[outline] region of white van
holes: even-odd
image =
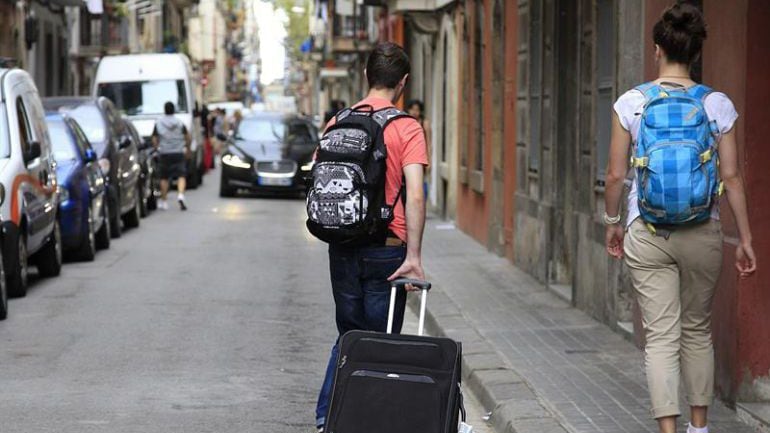
[[[59,274],[62,262],[62,252],[61,235],[57,215],[58,203],[56,169],[44,112],[36,86],[28,73],[20,69],[0,69],[0,183],[5,194],[0,209],[2,225],[2,259],[7,285],[0,284],[0,319],[4,318],[7,308],[6,295],[17,296],[25,296],[27,291],[28,264],[35,263],[41,276],[55,276]]]
[[[177,116],[186,126],[192,137],[191,147],[193,155],[188,164],[188,185],[193,189],[201,183],[204,171],[203,162],[203,144],[198,114],[195,110],[197,106],[191,66],[188,58],[182,54],[138,54],[128,55],[107,56],[101,59],[97,69],[93,93],[95,97],[104,96],[112,100],[117,109],[123,113],[132,121],[140,135],[148,144],[156,121],[164,112],[164,104],[169,101],[175,104]]]

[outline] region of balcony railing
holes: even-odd
[[[104,54],[116,54],[124,52],[129,49],[128,25],[124,20],[116,19],[104,19],[100,16],[90,16],[81,22],[81,28],[80,49],[78,54],[85,56],[98,56]]]
[[[333,22],[332,47],[335,52],[349,52],[366,51],[372,48],[369,39],[367,20],[366,15],[359,15],[355,16],[335,14]]]

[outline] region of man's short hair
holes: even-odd
[[[370,88],[386,88],[395,89],[401,79],[410,72],[410,64],[409,57],[399,45],[389,42],[377,44],[369,55],[366,66],[366,74],[368,82]]]
[[[169,101],[170,102],[166,102],[164,106],[164,111],[166,115],[171,115],[175,113],[175,107],[173,103]]]

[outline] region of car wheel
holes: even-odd
[[[137,190],[137,194],[134,206],[132,210],[123,217],[125,224],[127,228],[135,228],[139,227],[141,216],[141,190]]]
[[[94,224],[93,211],[89,205],[88,213],[86,222],[87,226],[87,230],[86,235],[83,240],[77,254],[78,258],[83,261],[93,261],[95,257],[97,245],[96,240],[96,235],[94,231]]]
[[[139,197],[138,199],[140,203],[140,216],[143,218],[147,217],[149,214],[148,204],[149,198],[145,196],[145,189],[143,185],[139,189]]]
[[[103,207],[103,221],[102,226],[96,234],[95,239],[97,249],[109,249],[110,245],[111,235],[111,230],[109,214],[109,210],[108,205],[106,200]]]
[[[220,197],[234,197],[236,193],[236,190],[228,185],[227,179],[223,173],[221,177],[220,184]]]
[[[154,194],[154,191],[151,190],[150,195],[151,196],[147,198],[147,208],[149,211],[153,211],[157,209],[157,200]]]
[[[62,245],[59,221],[55,221],[53,232],[44,246],[36,255],[35,259],[39,272],[42,277],[54,277],[60,275],[62,264]]]
[[[8,309],[8,293],[6,281],[5,276],[3,260],[0,258],[0,321],[7,319]]]
[[[7,275],[7,285],[8,295],[12,297],[23,297],[27,295],[28,275],[28,262],[26,242],[26,233],[20,232],[17,237],[14,251],[15,257],[11,257],[11,267],[10,271]]]
[[[120,205],[121,201],[120,196],[120,191],[118,190],[117,196],[113,203],[110,203],[110,230],[111,238],[120,238],[122,235],[122,230],[120,214]]]

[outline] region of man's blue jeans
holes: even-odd
[[[391,287],[387,280],[400,266],[406,258],[406,246],[385,246],[354,248],[346,248],[332,245],[329,249],[330,270],[332,287],[336,308],[336,323],[340,337],[350,330],[368,330],[382,332],[386,331]],[[339,336],[332,349],[325,377],[319,396],[316,411],[316,426],[324,425],[331,397],[338,353]],[[393,333],[399,333],[403,322],[406,298],[406,293],[402,290],[397,294],[393,328]]]

